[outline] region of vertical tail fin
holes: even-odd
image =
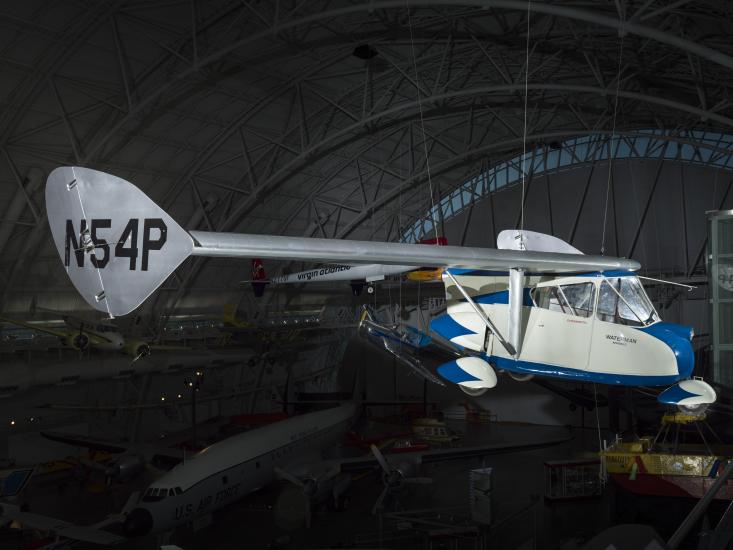
[[[47,216],[55,245],[71,281],[79,292],[92,307],[111,316],[125,315],[140,305],[191,254],[194,244],[191,236],[164,211],[134,185],[120,178],[88,168],[72,167],[60,167],[51,172],[47,180],[46,191]]]

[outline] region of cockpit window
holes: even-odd
[[[165,498],[168,494],[168,488],[148,488],[144,494],[142,500],[144,502],[156,502],[161,500]]]
[[[588,282],[586,283],[571,284],[556,286],[550,286],[538,288],[534,292],[533,297],[537,306],[544,309],[561,312],[568,315],[583,317],[588,317],[592,314],[594,298],[594,287],[593,283]]]
[[[601,282],[598,301],[597,316],[600,320],[630,326],[645,326],[658,320],[658,317],[639,280],[634,277],[618,277],[605,279]]]

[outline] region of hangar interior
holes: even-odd
[[[730,548],[732,538],[733,407],[733,103],[733,5],[723,0],[441,0],[168,0],[30,1],[0,6],[0,507],[0,548],[508,548]],[[179,229],[192,243],[193,256],[169,267],[158,288],[128,314],[113,315],[99,304],[140,292],[144,266],[165,264],[166,244]],[[150,220],[145,206],[104,194],[112,182],[135,185],[178,225],[139,229],[133,215]],[[287,244],[207,257],[195,251],[231,232]],[[48,225],[67,206],[49,191],[53,181],[100,216],[69,214],[66,229]],[[103,292],[88,304],[74,275],[82,271],[98,278]],[[104,277],[128,260],[131,268],[118,279]],[[366,261],[390,251],[392,261]]]

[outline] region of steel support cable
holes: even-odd
[[[526,24],[526,44],[525,67],[524,104],[524,113],[522,143],[522,170],[520,208],[520,224],[519,245],[521,249],[524,249],[523,233],[524,227],[524,208],[526,180],[526,150],[528,98],[529,59],[530,55],[529,47],[530,41],[530,27],[531,5],[531,0],[527,1]]]
[[[408,18],[408,24],[410,35],[410,39],[412,58],[415,75],[415,84],[417,96],[417,101],[420,118],[423,145],[425,158],[427,177],[429,188],[432,222],[437,245],[439,237],[436,216],[435,200],[434,198],[428,150],[423,111],[419,83],[419,78],[414,47],[414,41],[409,4],[409,0],[405,0]]]
[[[608,171],[604,210],[603,225],[600,252],[603,256],[605,252],[605,240],[607,224],[608,207],[610,190],[612,178],[612,171],[615,152],[614,147],[615,143],[616,126],[620,85],[625,33],[622,31],[621,32],[616,81],[616,92],[614,98],[614,106],[612,122],[612,131],[608,146],[609,151],[608,158]],[[621,24],[623,29],[624,22],[622,19]]]

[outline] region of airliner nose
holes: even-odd
[[[141,508],[134,508],[127,516],[124,522],[123,527],[124,534],[128,537],[135,537],[147,535],[152,530],[153,524],[153,519],[151,514],[147,509]]]

